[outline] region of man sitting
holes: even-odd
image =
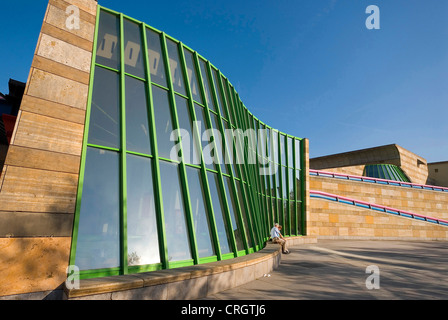
[[[280,244],[282,247],[282,253],[287,254],[289,254],[289,250],[287,250],[286,245],[286,241],[283,237],[280,231],[281,230],[281,226],[277,223],[276,222],[273,228],[272,228],[270,233],[272,242]]]

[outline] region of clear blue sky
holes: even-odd
[[[172,1],[100,0],[99,4],[145,22],[163,31],[196,50],[224,73],[236,88],[243,102],[259,119],[280,130],[293,135],[310,139],[310,156],[312,157],[395,143],[414,152],[432,162],[448,160],[448,0],[280,0],[208,1],[204,0]],[[46,7],[47,0],[32,0],[2,2],[0,66],[0,92],[7,93],[8,78],[26,81]],[[368,30],[364,23],[368,16],[365,12],[368,5],[377,5],[380,10],[380,30]]]

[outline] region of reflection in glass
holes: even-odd
[[[284,136],[280,134],[280,151],[281,163],[282,165],[286,165],[287,159],[286,160],[285,145],[285,138]]]
[[[202,155],[206,166],[208,170],[209,169],[215,170],[214,163],[214,149],[210,143],[212,139],[208,126],[206,122],[206,116],[204,108],[194,103],[195,108],[195,112],[197,120],[197,129],[200,136],[202,147]]]
[[[126,94],[126,130],[127,150],[150,155],[152,154],[151,149],[149,133],[147,101],[145,83],[132,77],[126,76],[125,88]]]
[[[125,70],[126,72],[139,77],[145,79],[145,74],[143,60],[143,54],[141,36],[140,29],[139,25],[124,18],[123,26],[124,30],[124,39],[125,47],[124,54]]]
[[[292,168],[294,167],[293,156],[293,140],[289,137],[287,137],[287,147],[288,159],[288,163],[287,165]]]
[[[212,97],[211,85],[210,84],[210,79],[207,66],[205,61],[203,59],[199,59],[199,62],[201,71],[202,79],[204,86],[206,100],[208,107],[212,110],[217,112],[218,114],[218,110],[216,108],[214,101]]]
[[[98,32],[98,43],[96,57],[96,63],[115,69],[120,69],[120,64],[119,25],[119,21],[118,17],[105,11],[101,11]]]
[[[175,141],[171,141],[170,138],[173,128],[168,96],[168,92],[158,87],[153,85],[152,87],[153,99],[154,113],[156,126],[157,142],[159,156],[165,158],[170,159],[170,154],[172,149],[175,145]]]
[[[216,148],[215,149],[214,157],[215,161],[215,164],[221,164],[221,168],[223,172],[223,173],[227,174],[228,173],[227,168],[224,162],[224,153],[223,140],[222,142],[223,137],[221,133],[220,129],[218,125],[218,118],[214,113],[210,112],[210,116],[212,125],[213,133],[213,139],[215,143]]]
[[[199,169],[186,166],[187,170],[188,185],[193,218],[194,230],[197,242],[198,254],[200,258],[216,255],[212,243],[212,236],[208,212],[206,205],[204,189]]]
[[[228,85],[226,80],[224,77],[220,77],[222,78],[222,82],[223,88],[227,103],[227,109],[230,116],[230,120],[232,125],[237,126],[237,123],[235,122],[234,115],[234,106],[230,96],[229,93]]]
[[[287,186],[288,176],[288,170],[286,167],[282,167],[282,188],[283,196],[282,194],[283,199],[288,199],[288,190]]]
[[[119,267],[120,249],[119,227],[120,209],[119,164],[119,158],[116,152],[101,150],[102,149],[87,148],[87,154],[82,197],[79,218],[77,245],[75,264],[82,270]]]
[[[289,175],[288,174],[289,190],[289,199],[294,199],[294,170],[292,169],[288,169]]]
[[[160,178],[162,186],[162,193],[164,214],[168,256],[168,261],[178,261],[191,259],[192,257],[189,244],[190,243],[189,239],[186,216],[185,215],[183,198],[180,183],[180,178],[178,172],[178,165],[170,163],[164,161],[160,161]]]
[[[160,262],[158,236],[153,185],[152,166],[152,159],[131,155],[127,155],[127,210],[128,266],[154,264]]]
[[[192,94],[193,100],[194,100],[202,104],[203,104],[202,98],[200,92],[197,74],[194,61],[193,53],[189,50],[185,48],[184,53],[186,64],[188,77]]]
[[[229,208],[232,225],[238,251],[243,250],[244,250],[243,237],[241,224],[240,223],[236,216],[237,204],[230,185],[230,178],[223,176],[224,181],[225,189]]]
[[[212,72],[215,90],[218,100],[219,107],[221,116],[225,119],[228,119],[227,114],[224,110],[223,99],[223,98],[220,86],[219,79],[218,71],[212,68]]]
[[[289,220],[290,222],[289,215],[289,202],[286,200],[284,200],[283,203],[284,222],[284,224],[282,232],[283,235],[288,235],[290,234],[289,225]]]
[[[89,132],[88,143],[115,148],[119,148],[120,144],[120,130],[119,77],[117,73],[100,67],[96,67],[95,74],[92,97]]]
[[[221,194],[217,174],[208,171],[207,175],[209,183],[211,198],[214,214],[218,235],[220,245],[221,253],[224,254],[230,253],[232,251],[230,245],[231,241],[230,234],[226,231],[229,229],[226,221],[225,214],[225,209],[223,200]]]
[[[185,85],[184,78],[181,65],[179,56],[178,45],[170,39],[166,39],[167,48],[168,52],[169,60],[169,64],[171,73],[171,77],[174,90],[175,91],[181,94],[186,95]]]
[[[175,95],[176,106],[178,115],[179,125],[180,130],[186,130],[186,132],[181,132],[181,134],[185,134],[185,137],[182,136],[182,145],[183,159],[186,163],[200,165],[201,161],[201,148],[199,139],[194,136],[192,117],[191,117],[189,108],[186,99],[178,95]]]
[[[249,246],[249,248],[253,248],[254,246],[253,242],[252,241],[251,233],[249,227],[249,221],[251,220],[249,216],[245,206],[247,203],[242,191],[243,186],[241,185],[244,184],[240,181],[235,181],[236,186],[237,184],[238,198],[238,202],[240,206],[244,223],[246,233]]]
[[[300,147],[301,141],[296,139],[295,142],[295,167],[296,169],[300,169],[301,167],[301,158]]]
[[[301,202],[297,202],[296,205],[296,209],[297,221],[298,229],[297,231],[299,235],[302,234],[303,234],[302,225],[302,211],[301,213],[302,208],[302,204]]]
[[[297,203],[295,201],[291,201],[289,202],[291,221],[291,235],[298,235],[297,230],[297,215],[295,210],[296,208],[295,204]]]
[[[165,72],[165,62],[163,58],[161,47],[161,42],[160,35],[151,29],[147,29],[148,54],[149,56],[149,64],[151,76],[151,81],[167,88],[167,84]]]

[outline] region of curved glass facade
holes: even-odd
[[[304,193],[303,140],[275,130],[255,117],[244,105],[231,82],[211,63],[189,47],[146,24],[99,6],[83,148],[70,263],[79,267],[83,278],[151,271],[229,259],[255,252],[263,248],[274,222],[280,222],[285,236],[304,234],[304,213],[302,202]]]
[[[363,175],[368,177],[375,178],[390,180],[404,182],[411,182],[410,180],[402,170],[401,168],[395,165],[389,164],[375,164],[371,165],[367,165],[365,166]]]

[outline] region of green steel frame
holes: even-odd
[[[306,227],[304,201],[305,197],[304,148],[302,139],[281,133],[256,118],[243,104],[230,81],[215,67],[195,51],[164,33],[141,22],[109,9],[98,6],[87,110],[83,143],[70,258],[70,265],[75,264],[81,203],[85,175],[87,147],[117,152],[120,157],[120,267],[80,271],[81,278],[86,278],[142,272],[185,266],[233,258],[255,252],[263,248],[273,224],[277,221],[284,226],[284,236],[306,235]],[[192,258],[188,260],[172,262],[168,261],[167,230],[165,230],[160,161],[174,162],[159,156],[157,141],[155,117],[151,86],[161,87],[168,92],[173,129],[180,129],[176,103],[176,94],[187,99],[189,111],[193,122],[197,120],[195,105],[198,105],[205,110],[207,128],[213,128],[212,116],[217,118],[218,129],[222,134],[222,145],[224,150],[232,152],[237,160],[244,160],[244,164],[224,163],[216,165],[215,170],[206,167],[200,144],[201,158],[200,165],[185,163],[182,143],[179,143],[181,160],[178,164]],[[153,183],[160,258],[160,263],[140,266],[128,266],[127,221],[127,154],[136,155],[152,159]],[[88,143],[93,87],[96,68],[102,68],[118,73],[120,81],[120,93],[121,143],[119,149]],[[145,83],[152,155],[144,154],[127,150],[126,139],[126,104],[125,81],[126,77],[133,77]],[[216,255],[199,259],[187,178],[187,167],[193,167],[200,170],[213,245]],[[230,181],[229,187],[230,196],[236,199],[235,218],[241,229],[244,250],[238,250],[234,232],[229,232],[232,252],[227,254],[221,252],[216,222],[211,197],[207,172],[217,174],[221,198],[223,199],[226,223],[230,230],[236,229],[230,216],[232,200],[226,196],[226,180]],[[111,14],[119,18],[120,70],[99,64],[96,59],[99,25],[102,12]],[[145,79],[127,73],[125,65],[124,26],[125,19],[138,24],[140,29]],[[148,53],[148,42],[146,30],[151,30],[159,34],[161,38],[162,57],[164,61],[167,86],[165,87],[151,81],[151,76]],[[174,42],[177,47],[186,90],[186,95],[175,92],[171,76],[167,43],[168,39]],[[197,76],[202,101],[194,101],[184,50],[188,50],[193,53],[194,70]],[[234,139],[225,135],[225,121],[230,129],[255,130],[256,135],[247,137],[249,143],[245,143],[245,138],[237,135]],[[259,175],[258,170],[262,161],[277,168],[278,181],[273,175]],[[258,129],[267,129],[271,134],[276,133],[277,140],[275,146],[272,136],[266,136],[262,146],[257,144],[260,139]],[[200,60],[205,64],[205,75],[201,69]],[[242,155],[238,152],[237,145],[243,146]],[[256,159],[256,163],[249,163],[250,155]],[[213,147],[217,148],[216,139],[213,139]],[[211,100],[207,101],[207,89]],[[205,88],[208,79],[209,89]],[[196,136],[199,142],[202,137]],[[273,156],[276,151],[279,157]]]

